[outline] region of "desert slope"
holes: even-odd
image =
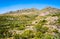
[[[0,39],[60,39],[60,9],[50,7],[46,7],[48,8],[45,8],[41,10],[35,9],[36,8],[26,9],[14,11],[11,11],[7,13],[3,14],[0,15]]]

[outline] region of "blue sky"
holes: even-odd
[[[26,8],[36,8],[40,9],[44,8],[48,6],[59,8],[60,8],[60,0],[0,0],[0,14],[3,13],[11,11],[13,11]]]

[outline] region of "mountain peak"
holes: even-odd
[[[52,9],[56,9],[58,8],[49,7],[44,8],[49,10]]]
[[[45,8],[49,8],[49,9],[54,7],[49,7],[51,6]]]
[[[51,7],[49,7],[51,6],[47,7],[41,10],[44,11],[46,12],[47,11],[57,12],[55,11],[60,11],[60,9]]]

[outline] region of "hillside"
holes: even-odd
[[[11,11],[7,13],[3,14],[0,15],[0,39],[60,39],[60,9],[50,7],[46,7],[48,8],[45,8],[41,10],[34,8],[28,9],[24,9],[15,11]]]

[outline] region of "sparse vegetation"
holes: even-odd
[[[11,11],[7,14],[8,13],[4,14],[1,14],[0,17],[0,39],[60,39],[60,10],[59,9],[48,7],[50,8],[46,8],[40,11],[37,9],[31,8],[33,9],[26,9],[20,10],[14,11],[16,12]],[[39,14],[42,14],[40,13],[46,14],[44,13],[50,13],[48,14],[43,16]],[[55,12],[54,13],[54,11],[55,11]],[[13,13],[14,13],[14,14],[13,15]],[[18,14],[17,15],[17,13],[18,13]]]

